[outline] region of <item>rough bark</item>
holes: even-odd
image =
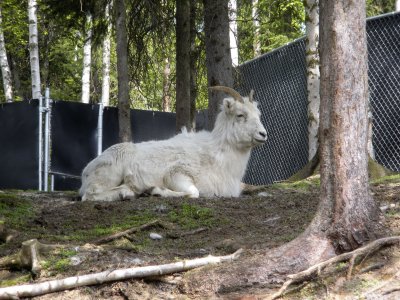
[[[319,210],[320,220],[314,224],[321,229],[329,228],[328,234],[338,251],[349,251],[374,238],[374,227],[378,214],[378,209],[369,192],[367,140],[368,134],[368,97],[367,54],[365,21],[365,1],[352,2],[347,0],[335,1],[322,0],[320,4],[321,26],[320,46],[321,66],[321,109],[320,113],[321,169],[321,206]]]
[[[110,66],[111,44],[111,38],[110,38],[112,26],[110,16],[110,8],[113,2],[106,4],[105,13],[105,18],[107,22],[107,31],[102,43],[103,48],[102,51],[102,88],[101,101],[104,106],[109,106],[110,104]]]
[[[89,103],[90,99],[90,83],[91,61],[91,53],[92,31],[92,16],[89,11],[86,15],[85,33],[84,36],[85,37],[83,51],[83,58],[82,81],[82,88],[81,103]]]
[[[230,50],[229,29],[228,6],[228,0],[222,0],[218,1],[212,0],[204,0],[204,24],[206,51],[206,59],[208,86],[214,86],[219,85],[233,87],[233,75],[232,62]],[[210,90],[208,92],[209,103],[208,106],[208,130],[210,130],[214,127],[215,119],[225,94]]]
[[[1,5],[0,7],[0,62],[2,75],[3,85],[4,94],[6,102],[12,102],[13,100],[13,88],[12,84],[10,67],[8,61],[6,48],[5,43],[4,35],[2,27],[2,22]]]
[[[319,111],[320,101],[320,82],[319,59],[318,47],[319,31],[319,19],[318,0],[307,0],[304,1],[306,16],[306,52],[307,74],[308,111],[308,134],[309,156],[309,161],[313,158],[317,152],[318,146]]]
[[[118,109],[119,131],[119,138],[120,142],[128,142],[132,140],[131,130],[130,113],[129,85],[128,70],[128,51],[126,27],[126,9],[124,0],[115,0],[116,21],[117,51],[118,95]]]
[[[177,0],[176,17],[176,131],[180,131],[182,127],[186,127],[189,131],[191,130],[190,113],[190,0]]]
[[[39,99],[41,96],[41,88],[40,71],[39,54],[38,39],[37,16],[37,0],[29,0],[28,3],[29,30],[29,45],[30,57],[31,75],[32,97],[34,99]]]

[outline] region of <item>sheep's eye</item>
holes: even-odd
[[[244,115],[243,114],[239,114],[238,113],[237,118],[244,118]]]

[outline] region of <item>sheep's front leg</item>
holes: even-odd
[[[180,193],[184,193],[184,196],[192,198],[198,198],[199,196],[199,191],[196,186],[195,186],[191,177],[187,175],[180,173],[174,173],[170,174],[164,178],[164,182],[167,188],[173,191]]]

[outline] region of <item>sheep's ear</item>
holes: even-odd
[[[235,100],[232,98],[226,98],[224,99],[223,100],[223,106],[222,104],[223,109],[226,113],[231,114],[233,113],[235,104]]]

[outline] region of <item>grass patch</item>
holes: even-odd
[[[133,227],[137,227],[155,220],[157,218],[152,212],[146,211],[136,215],[129,215],[121,219],[114,219],[111,225],[106,226],[101,224],[96,225],[94,228],[83,230],[78,230],[71,234],[58,237],[62,240],[83,241],[93,240],[98,238],[102,236],[110,235],[114,233],[123,231]]]
[[[212,209],[208,208],[201,207],[196,205],[192,205],[187,203],[183,203],[179,209],[172,211],[168,214],[168,217],[171,222],[179,224],[182,228],[187,229],[192,229],[200,227],[210,227],[216,222]]]
[[[31,274],[24,274],[11,279],[7,279],[3,280],[0,281],[0,288],[12,286],[21,284],[29,282],[32,278]]]
[[[31,205],[30,201],[21,199],[16,195],[10,192],[6,192],[4,193],[0,193],[0,218],[3,222],[8,224],[10,227],[19,228],[23,227],[26,223],[28,219],[32,218],[34,216],[34,212]]]
[[[397,183],[400,183],[400,174],[397,174],[393,175],[382,177],[378,179],[370,181],[372,182],[370,183],[376,185],[379,184]]]
[[[61,272],[65,272],[69,267],[71,262],[69,258],[77,254],[78,253],[74,250],[61,249],[49,256],[48,259],[42,262],[42,267],[47,270],[52,271]]]

